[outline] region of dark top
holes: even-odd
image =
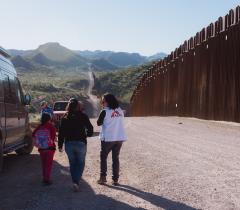
[[[104,110],[102,110],[99,116],[97,121],[97,125],[100,126],[103,124],[104,119],[106,115],[106,111]]]
[[[87,115],[81,112],[77,112],[68,117],[67,114],[62,118],[60,127],[59,131],[58,140],[58,147],[61,149],[63,146],[64,141],[80,141],[85,143],[86,145],[87,141],[87,136],[89,137],[93,135],[93,127]]]

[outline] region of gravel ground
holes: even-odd
[[[47,187],[43,187],[40,182],[41,176],[39,155],[36,149],[30,156],[18,156],[13,153],[5,157],[5,166],[4,171],[0,176],[0,210],[68,210],[72,209],[77,210],[84,209],[89,210],[94,209],[98,210],[119,209],[165,209],[188,210],[202,209],[221,210],[240,209],[240,125],[235,123],[215,122],[194,119],[171,117],[151,117],[147,118],[126,118],[126,124],[129,140],[124,144],[121,154],[121,186],[117,187],[111,186],[111,161],[109,156],[109,167],[108,186],[97,186],[96,181],[99,177],[99,156],[100,142],[96,136],[88,139],[88,149],[84,179],[81,184],[81,191],[77,193],[72,192],[68,164],[65,154],[56,153],[54,160],[53,177],[54,185]]]

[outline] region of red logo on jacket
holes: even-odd
[[[114,110],[111,115],[111,118],[119,117],[122,116],[118,111]]]

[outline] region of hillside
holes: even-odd
[[[74,51],[77,53],[83,57],[84,57],[91,60],[98,59],[106,59],[113,53],[115,52],[109,51],[103,51],[99,50],[93,51],[86,50],[84,51]]]
[[[147,62],[160,59],[166,55],[165,53],[158,53],[155,55],[147,57],[148,56],[143,56],[138,53],[117,52],[109,51],[103,51],[99,50],[95,51],[74,51],[67,48],[55,42],[51,42],[39,46],[36,50],[17,50],[13,49],[9,50],[9,51],[12,56],[12,61],[15,66],[19,68],[23,71],[34,71],[37,69],[45,68],[49,68],[49,70],[55,69],[59,69],[71,71],[88,71],[90,65],[96,71],[110,71],[114,70],[121,69],[128,67],[141,65]]]
[[[40,52],[41,53],[45,56],[50,60],[57,62],[61,62],[68,61],[68,60],[74,58],[72,57],[76,57],[76,54],[72,51],[63,46],[62,47],[59,43],[55,43],[53,42],[51,43],[47,43],[39,46],[36,52]]]
[[[108,71],[117,70],[119,67],[115,65],[114,65],[106,60],[102,58],[98,59],[92,60],[91,64],[92,68],[96,71]]]
[[[72,68],[79,67],[83,68],[83,69],[88,67],[87,60],[79,55],[63,46],[62,46],[58,43],[45,43],[47,44],[40,45],[37,49],[32,51],[32,52],[22,56],[24,60],[25,59],[37,64],[48,66],[60,67],[65,68]]]
[[[133,66],[139,65],[143,64],[147,62],[161,59],[167,55],[168,54],[162,53],[164,52],[157,53],[151,56],[143,56],[138,53],[117,52],[109,51],[105,51],[97,50],[95,51],[76,51],[78,54],[87,59],[94,60],[99,59],[103,59],[114,65],[119,67],[120,68],[128,67]]]
[[[147,61],[146,57],[144,57],[137,53],[133,53],[117,52],[119,53],[114,53],[109,56],[108,59],[110,62],[120,67],[134,66],[143,64],[143,63],[147,62]]]
[[[26,92],[30,93],[33,99],[32,107],[31,108],[31,112],[37,112],[39,109],[39,105],[40,101],[45,100],[49,101],[50,103],[57,100],[67,100],[72,97],[75,97],[82,101],[85,106],[89,106],[88,98],[87,93],[88,83],[88,77],[86,73],[69,72],[61,70],[55,70],[49,71],[48,68],[42,68],[38,70],[34,71],[27,72],[22,72],[20,68],[17,68],[18,74],[23,87]],[[136,85],[142,74],[151,64],[136,67],[132,67],[127,69],[122,69],[117,71],[107,72],[95,72],[95,82],[94,93],[97,95],[101,95],[107,92],[115,94],[120,101],[121,105],[124,109],[129,109],[129,104],[132,93]]]
[[[153,55],[148,57],[148,60],[151,61],[155,61],[163,58],[167,56],[167,54],[162,52],[158,52],[160,53],[157,53]]]
[[[11,58],[11,60],[15,67],[18,68],[30,70],[34,69],[33,68],[33,64],[29,61],[25,59],[19,55],[16,56]]]
[[[34,72],[23,72],[19,69],[17,69],[18,73],[18,76],[20,80],[24,90],[32,96],[32,101],[31,112],[38,112],[39,108],[39,105],[42,100],[45,100],[51,103],[57,100],[69,100],[69,98],[73,97],[77,98],[85,104],[85,106],[88,106],[88,97],[86,93],[88,86],[88,78],[87,74],[83,73],[68,72],[60,71],[49,71],[46,69],[37,70]]]
[[[101,95],[107,92],[110,92],[117,96],[120,101],[126,106],[128,106],[130,102],[130,99],[132,95],[132,93],[141,76],[152,64],[153,63],[149,63],[149,64],[138,66],[140,67],[133,67],[126,69],[113,72],[98,74],[97,73],[96,78],[95,86],[94,88],[97,94]]]
[[[32,50],[20,50],[12,49],[8,49],[8,51],[11,55],[12,56],[24,56],[32,53],[34,51]]]

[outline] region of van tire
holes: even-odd
[[[2,172],[3,168],[3,143],[1,139],[0,140],[0,172]]]
[[[15,151],[18,155],[27,155],[31,153],[33,149],[34,145],[33,146],[33,141],[31,135],[26,135],[28,136],[25,136],[24,140],[26,141],[24,142],[28,144],[22,148],[19,149]]]

